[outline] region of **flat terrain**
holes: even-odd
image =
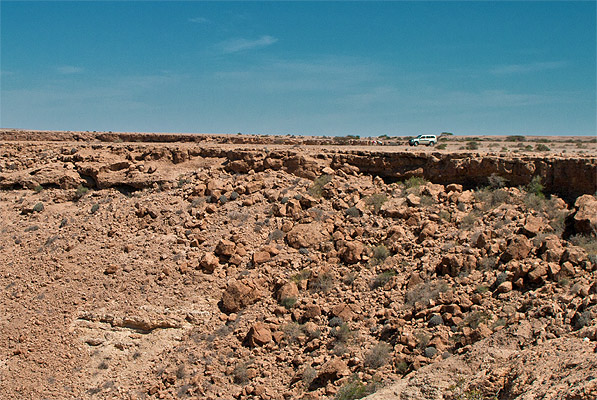
[[[369,395],[378,399],[595,399],[597,395],[597,144],[594,138],[448,137],[434,148],[404,146],[404,139],[387,138],[374,145],[369,139],[69,132],[36,132],[3,130],[0,137],[0,399],[355,399]]]

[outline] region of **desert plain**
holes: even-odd
[[[406,138],[331,137],[35,131],[3,129],[0,138],[0,399],[360,399],[416,399],[477,400],[544,399],[595,400],[597,389],[597,137],[460,136],[443,134],[435,147],[408,147]]]

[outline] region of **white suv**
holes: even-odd
[[[418,135],[418,136],[409,140],[409,144],[412,146],[417,146],[420,144],[425,144],[428,146],[432,146],[436,144],[437,142],[437,137],[434,135]]]

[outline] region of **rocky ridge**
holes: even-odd
[[[431,183],[409,165],[377,167],[392,170],[409,169],[391,178],[374,176],[364,161],[366,153],[310,152],[302,150],[231,150],[182,144],[4,143],[0,164],[1,248],[5,257],[0,281],[6,318],[0,322],[0,392],[21,398],[227,398],[231,399],[356,398],[384,385],[375,396],[390,398],[462,398],[477,393],[488,398],[562,398],[562,381],[576,390],[567,398],[592,399],[596,395],[594,354],[597,340],[597,272],[595,198],[590,192],[567,203],[555,195],[546,200],[537,186],[509,187],[490,173],[477,190],[468,189],[457,182]],[[538,367],[535,375],[527,373],[529,364]],[[577,162],[594,169],[592,159]],[[502,178],[514,183],[516,172]]]

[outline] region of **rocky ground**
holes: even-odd
[[[595,144],[587,140],[584,155],[518,157],[476,154],[455,156],[464,175],[473,161],[486,167],[484,179],[471,167],[470,178],[452,184],[439,167],[433,177],[408,155],[391,155],[400,175],[374,174],[363,160],[390,157],[361,148],[353,151],[283,144],[241,149],[213,138],[201,143],[143,143],[68,134],[38,141],[31,135],[16,140],[9,131],[0,145],[0,303],[0,398],[5,399],[321,399],[356,399],[370,394],[377,399],[596,399],[597,393],[597,198]],[[566,162],[583,172],[581,187],[551,166]],[[424,162],[451,168],[448,157],[429,152]],[[536,165],[525,171],[511,165]]]

